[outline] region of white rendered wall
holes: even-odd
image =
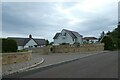
[[[18,46],[18,50],[23,50],[25,48],[22,46]]]
[[[29,48],[29,46],[35,47],[33,46],[38,44],[32,39],[23,47],[25,48]]]
[[[63,36],[60,34],[57,39],[54,39],[54,45],[58,45],[62,43],[66,43],[73,44],[74,43],[72,37],[67,33],[66,32],[66,36]],[[63,39],[64,38],[66,39]]]

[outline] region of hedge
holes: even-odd
[[[17,52],[17,44],[15,40],[11,39],[2,39],[2,50],[3,54],[5,52]]]

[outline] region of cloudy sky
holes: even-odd
[[[63,29],[66,29],[76,31],[78,32],[85,37],[86,36],[92,36],[99,37],[101,32],[103,31],[108,32],[106,31],[111,31],[116,27],[118,20],[118,0],[81,0],[78,2],[2,2],[2,37],[28,37],[29,34],[32,34],[34,38],[44,38],[50,40],[48,41],[53,41],[53,36],[54,38],[55,33],[59,32]]]

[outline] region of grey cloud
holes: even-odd
[[[53,11],[50,9],[49,11],[48,6],[49,8],[52,7],[47,5],[49,4],[44,5],[44,7],[40,7],[38,8],[41,10],[39,15],[40,17],[37,21],[35,18],[39,17],[34,14],[32,16],[34,17],[30,17],[28,16],[29,12],[27,12],[29,8],[30,11],[31,9],[31,13],[38,13],[36,12],[32,12],[36,10],[33,10],[37,8],[35,7],[36,5],[37,4],[37,6],[40,5],[42,6],[43,4],[44,3],[39,3],[39,4],[37,3],[3,3],[2,15],[3,31],[6,31],[12,33],[17,32],[21,33],[21,32],[25,34],[25,33],[29,33],[33,32],[33,33],[37,30],[35,29],[40,29],[37,31],[44,29],[46,27],[50,26],[48,22],[48,19],[43,17],[44,13],[43,15],[44,11],[46,14],[49,14],[50,10]],[[34,6],[33,7],[30,5],[34,4]],[[47,11],[48,9],[48,13]]]
[[[77,25],[70,25],[68,22],[70,21],[68,17],[67,19],[65,15],[62,15],[57,12],[56,13],[55,7],[60,5],[56,5],[59,3],[50,3],[45,2],[35,3],[31,2],[27,3],[22,2],[20,3],[3,3],[2,8],[2,15],[3,33],[5,32],[9,34],[24,34],[24,35],[33,34],[33,36],[37,36],[46,38],[52,41],[52,39],[56,32],[60,32],[63,28],[70,29],[72,29],[79,32],[81,34],[83,34],[83,36],[89,35],[93,35],[97,36],[101,31],[106,30],[106,31],[113,28],[112,26],[116,25],[116,20],[117,22],[116,16],[113,15],[116,14],[116,9],[111,7],[110,6],[108,10],[107,6],[102,12],[96,13],[93,14],[92,12],[88,13],[83,12],[81,11],[73,10],[73,12],[71,12],[72,16],[76,17],[79,19],[83,20],[82,22],[78,23],[75,24]],[[61,3],[63,7],[68,8],[72,7],[77,3]],[[7,35],[9,36],[11,35]]]

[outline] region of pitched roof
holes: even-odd
[[[45,45],[46,42],[45,39],[40,39],[28,38],[21,38],[11,37],[7,37],[13,39],[16,41],[16,42],[18,46],[24,46],[26,44],[32,39],[39,45]]]
[[[54,37],[52,38],[55,39],[62,33],[56,33]]]
[[[78,37],[82,37],[82,35],[81,35],[77,32],[76,31],[72,31],[64,29],[62,30],[66,31],[73,39]]]
[[[82,37],[82,35],[81,35],[77,32],[64,29],[63,30],[69,34],[73,39],[76,39],[78,37]],[[62,33],[56,33],[56,34],[53,39],[55,39]]]
[[[97,38],[95,37],[84,37],[83,40],[97,40]]]
[[[74,39],[78,37],[73,33],[73,31],[68,30],[64,29],[63,30],[65,31]]]
[[[45,39],[34,39],[38,45],[45,45],[46,43]]]

